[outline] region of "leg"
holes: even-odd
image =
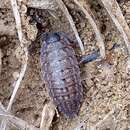
[[[82,62],[84,64],[95,60],[99,58],[100,56],[100,52],[99,51],[95,51],[97,52],[93,52],[92,54],[82,56],[80,61],[80,65]]]

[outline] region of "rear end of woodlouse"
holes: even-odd
[[[72,118],[76,116],[77,115],[80,108],[83,97],[83,91],[80,78],[80,71],[77,59],[76,58],[75,53],[72,47],[71,46],[70,42],[66,35],[67,34],[61,33],[48,33],[50,34],[46,34],[46,35],[42,41],[41,56],[41,65],[42,75],[45,82],[45,85],[49,92],[49,94],[53,100],[54,104],[58,107],[58,110],[62,113],[68,118]]]

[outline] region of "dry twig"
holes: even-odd
[[[2,52],[0,48],[0,74],[1,74],[2,62]]]
[[[29,124],[25,121],[12,115],[5,109],[1,103],[0,104],[0,118],[1,116],[3,120],[4,118],[7,122],[8,119],[8,122],[12,123],[11,124],[19,129],[24,130],[49,130],[50,127],[54,116],[55,114],[55,107],[53,103],[51,102],[47,104],[46,104],[43,109],[42,113],[42,117],[40,127],[40,129],[35,127],[34,126]]]
[[[11,96],[11,98],[7,108],[8,111],[10,111],[14,100],[17,92],[19,88],[21,82],[25,74],[26,68],[27,68],[27,64],[24,64],[22,67],[19,77],[15,84],[13,92]]]
[[[100,54],[102,58],[105,58],[105,48],[103,40],[101,36],[101,34],[96,24],[91,16],[88,12],[88,7],[84,8],[84,3],[79,2],[76,0],[74,0],[74,1],[83,12],[88,20],[92,27],[95,32],[98,44],[100,50]]]
[[[12,124],[19,129],[24,130],[39,130],[39,129],[33,126],[28,124],[28,123],[21,119],[9,114],[7,111],[6,109],[5,111],[5,109],[1,103],[0,104],[0,118],[1,116],[3,120],[3,118],[7,120]]]
[[[130,30],[125,20],[125,18],[124,18],[120,8],[116,0],[101,0],[101,1],[103,4],[108,13],[115,24],[117,28],[121,34],[121,36],[122,36],[126,46],[129,54],[130,54]]]
[[[18,39],[19,37],[21,47],[23,47],[22,40],[23,33],[22,35],[21,21],[20,14],[19,13],[17,4],[16,0],[10,0],[13,12],[16,24],[17,34],[18,32]]]
[[[12,95],[8,106],[7,109],[8,110],[10,111],[12,104],[16,95],[18,88],[19,90],[20,84],[21,82],[25,74],[25,73],[27,66],[28,56],[28,52],[26,47],[24,47],[23,40],[23,36],[22,32],[21,23],[20,15],[18,9],[17,3],[16,0],[10,0],[11,2],[12,7],[15,19],[17,31],[18,32],[18,36],[20,43],[20,45],[24,51],[25,55],[25,57],[24,61],[25,61],[23,65],[22,66],[20,74],[18,79],[19,80],[15,81],[14,85],[15,83],[13,94]]]
[[[54,0],[43,0],[45,1],[41,0],[28,0],[27,6],[30,7],[41,9],[54,10],[58,7],[57,6]]]
[[[54,116],[55,114],[55,107],[53,103],[51,102],[47,104],[46,104],[43,109],[42,113],[42,117],[41,121],[40,130],[49,130],[50,127]]]
[[[70,24],[72,29],[74,32],[76,38],[78,42],[80,48],[83,53],[84,51],[84,47],[82,42],[80,38],[76,28],[73,20],[70,14],[69,13],[69,12],[62,0],[56,0],[56,1],[63,12],[67,18]]]
[[[8,113],[11,109],[13,103],[16,96],[16,94],[20,86],[20,84],[25,74],[26,69],[27,67],[27,63],[23,65],[22,64],[22,68],[18,79],[16,82],[17,83],[13,83],[15,84],[13,92],[11,96],[11,98],[8,105],[7,109]],[[1,130],[5,130],[6,128],[6,122],[7,124],[6,120],[3,120],[1,124]]]

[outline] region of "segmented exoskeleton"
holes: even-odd
[[[54,104],[57,106],[59,111],[63,113],[66,117],[72,118],[76,116],[80,108],[82,99],[83,99],[83,91],[81,83],[80,75],[80,71],[79,66],[74,50],[71,45],[69,38],[63,33],[57,33],[59,32],[55,33],[50,33],[45,36],[44,40],[42,40],[41,57],[41,64],[42,68],[41,68],[44,81],[45,81],[45,86],[48,88],[49,94],[53,100]]]

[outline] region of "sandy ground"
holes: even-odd
[[[92,62],[85,65],[81,66],[81,75],[84,88],[84,96],[85,98],[79,113],[78,117],[72,120],[66,119],[61,115],[59,117],[55,116],[52,125],[52,130],[73,130],[79,125],[84,126],[80,129],[85,130],[92,130],[97,123],[97,130],[129,130],[130,128],[130,76],[129,78],[130,73],[127,68],[128,61],[127,56],[126,50],[122,39],[119,33],[110,19],[106,11],[103,7],[97,0],[92,0],[94,1],[88,3],[94,15],[95,19],[98,24],[104,40],[105,42],[106,53],[107,57],[106,60]],[[35,38],[33,33],[44,31],[42,32],[55,31],[62,31],[68,33],[70,37],[74,39],[74,35],[71,29],[67,19],[63,15],[63,13],[59,10],[54,12],[48,13],[48,11],[35,9],[33,8],[28,8],[28,12],[25,16],[29,18],[29,29],[26,28],[27,24],[23,22],[23,27],[28,39],[33,39],[32,44],[28,47],[29,53],[29,58],[27,70],[19,90],[11,111],[14,115],[32,124],[37,127],[41,126],[40,125],[41,113],[46,101],[50,101],[50,98],[45,87],[41,77],[41,71],[39,59],[41,46],[39,41],[39,37]],[[13,90],[13,85],[14,80],[16,80],[18,72],[20,71],[21,64],[16,56],[16,51],[18,47],[19,43],[16,32],[14,19],[9,1],[7,0],[0,0],[0,48],[2,52],[2,65],[0,79],[0,100],[5,107],[7,106],[11,95]],[[79,10],[76,7],[73,3],[66,0],[66,5],[69,11],[73,18],[81,38],[84,43],[85,49],[85,53],[88,54],[98,49],[96,42],[95,35],[92,28],[88,22],[85,18],[83,13]],[[126,1],[122,3],[119,3],[123,13],[129,26],[130,26],[130,1]],[[37,27],[35,26],[36,20],[36,15],[40,15],[40,21]],[[114,45],[118,46],[114,50],[110,50]],[[54,18],[52,14],[56,16]],[[101,123],[100,121],[104,119]]]

